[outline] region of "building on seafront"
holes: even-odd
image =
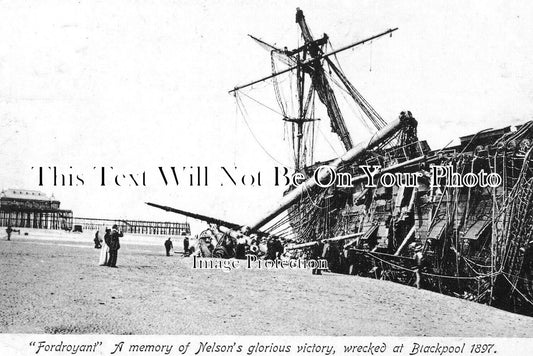
[[[79,217],[74,217],[72,210],[60,209],[60,201],[39,191],[19,189],[8,189],[0,192],[0,226],[11,226],[15,228],[29,228],[74,231],[94,230],[109,227],[116,225],[125,233],[136,234],[177,236],[190,235],[191,231],[189,223],[148,221],[143,220],[110,219]]]
[[[65,230],[72,230],[73,214],[72,210],[60,209],[60,202],[52,196],[48,196],[41,192],[33,190],[13,189],[7,189],[0,192],[0,226],[10,226],[14,227]]]

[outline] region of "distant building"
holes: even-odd
[[[116,219],[109,219],[74,217],[72,210],[60,210],[60,202],[53,196],[49,197],[40,191],[17,189],[9,189],[0,192],[0,226],[7,226],[27,228],[65,230],[72,231],[74,226],[74,231],[92,230],[109,227],[116,225],[125,233],[138,234],[174,236],[190,235],[190,225],[187,223]]]
[[[41,192],[32,190],[10,189],[0,192],[0,226],[5,226],[10,225],[13,227],[72,230],[73,214],[71,210],[61,210],[59,201],[52,196],[50,198]]]

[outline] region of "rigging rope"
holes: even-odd
[[[245,109],[239,94],[235,94],[236,102],[238,108],[245,123],[248,128],[254,139],[266,154],[272,159],[279,164],[286,167],[291,167],[291,166],[281,162],[268,152],[258,139],[251,128],[246,118]],[[293,166],[292,169],[294,169]]]
[[[258,104],[266,108],[279,115],[283,117],[285,117],[283,113],[281,113],[278,111],[257,100],[243,92],[241,92],[237,95],[241,94],[245,96]]]
[[[286,112],[286,108],[282,100],[279,86],[277,78],[275,75],[272,79],[275,95],[276,99],[281,110],[283,114],[283,117],[285,118],[287,117]],[[278,73],[277,72],[277,70],[274,57],[274,51],[271,51],[271,64],[272,74]]]

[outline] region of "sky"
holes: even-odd
[[[410,110],[419,122],[419,137],[427,140],[432,148],[439,148],[460,137],[489,127],[496,128],[523,123],[533,117],[533,30],[533,4],[527,1],[265,1],[110,1],[0,1],[0,188],[37,189],[55,197],[76,216],[182,221],[186,218],[150,208],[145,201],[174,206],[244,224],[267,211],[280,198],[285,187],[273,185],[274,166],[291,165],[282,120],[274,113],[242,95],[247,114],[244,120],[228,90],[271,73],[270,54],[249,38],[248,33],[280,47],[296,48],[300,42],[294,18],[296,8],[300,6],[315,37],[327,33],[334,49],[398,26],[399,30],[392,35],[341,53],[337,57],[349,79],[387,122],[396,118],[402,110]],[[158,167],[209,167],[209,186],[189,186],[182,176],[179,185],[164,185]],[[317,159],[331,158],[343,151],[337,139],[330,134],[327,119],[321,115]],[[371,134],[359,124],[357,108],[345,110],[345,118],[355,143]],[[242,92],[277,109],[269,82]],[[246,185],[232,183],[220,167],[246,175]],[[54,184],[49,166],[66,176],[66,184]],[[251,176],[261,172],[263,184],[250,186]],[[137,183],[144,171],[146,186],[136,186],[128,176],[133,173]],[[99,174],[102,166],[107,168],[106,185],[102,187]],[[39,185],[38,167],[45,167],[43,185]],[[113,181],[113,174],[119,174],[119,187]]]

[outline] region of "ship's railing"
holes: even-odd
[[[417,141],[412,143],[402,146],[394,148],[388,150],[381,156],[376,156],[369,158],[365,161],[365,164],[370,165],[381,165],[384,163],[387,165],[392,164],[396,164],[404,162],[424,155],[426,150],[422,141]]]
[[[424,149],[420,140],[412,143],[399,147],[387,150],[385,154],[385,158],[386,162],[390,162],[399,163],[404,162],[411,159],[419,157],[424,155]]]
[[[440,155],[445,156],[451,156],[455,155],[460,152],[456,149],[454,148],[451,148],[447,149],[443,149],[438,151]]]

